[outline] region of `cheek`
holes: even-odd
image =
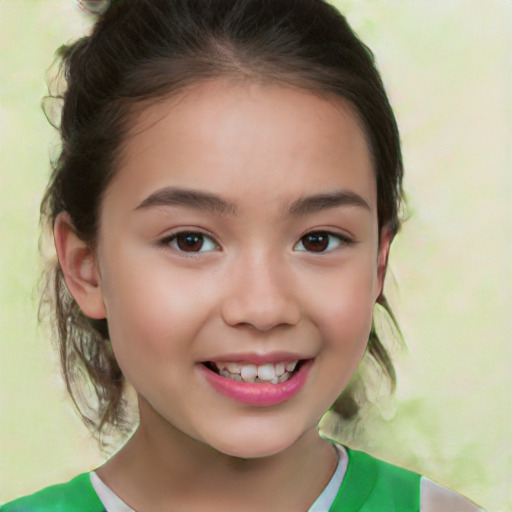
[[[323,334],[325,346],[324,356],[332,359],[335,368],[334,372],[342,378],[344,387],[359,364],[366,350],[372,323],[373,307],[370,303],[357,304],[355,299],[332,306],[325,319]]]
[[[321,281],[317,277],[314,289],[315,293],[311,295],[309,308],[314,316],[313,320],[327,334],[326,339],[331,343],[358,344],[361,340],[366,343],[371,326],[376,293],[376,265],[372,264],[371,258],[367,258],[366,264],[362,261],[341,268],[338,272],[327,275]]]
[[[113,348],[120,363],[134,361],[142,362],[151,358],[168,358],[178,355],[186,349],[191,349],[185,341],[193,339],[196,332],[200,329],[202,316],[198,313],[204,310],[200,298],[193,291],[195,287],[179,272],[172,273],[164,272],[157,265],[133,265],[120,263],[108,270],[108,278],[104,284],[104,297]]]
[[[332,294],[330,301],[326,301],[322,320],[318,323],[321,327],[324,349],[321,354],[322,366],[325,370],[325,374],[321,378],[330,405],[335,401],[348,384],[361,362],[367,348],[372,322],[374,303],[371,295],[372,287],[367,284],[366,293],[360,288],[345,288]]]

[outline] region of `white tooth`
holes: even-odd
[[[258,373],[257,367],[254,365],[250,364],[248,365],[243,365],[241,368],[241,373],[240,371],[241,376],[244,381],[250,381],[254,382],[254,380]]]
[[[285,369],[285,364],[283,363],[277,363],[275,366],[275,372],[276,376],[280,376],[284,373]]]
[[[240,368],[239,364],[235,362],[229,362],[225,364],[228,371],[234,374],[240,374],[241,369]]]
[[[261,380],[270,381],[274,378],[275,378],[276,374],[275,369],[273,364],[265,364],[263,365],[262,365],[257,368],[258,376]]]
[[[274,377],[270,382],[273,384],[277,384],[279,381],[278,382],[278,377]]]
[[[240,375],[238,374],[231,374],[231,378],[236,381],[242,381],[242,379]]]
[[[288,372],[292,372],[295,368],[298,362],[299,361],[293,361],[286,364],[286,369]]]
[[[228,371],[224,370],[220,370],[219,372],[221,376],[227,377],[231,377],[232,376]]]
[[[278,382],[284,382],[290,378],[290,375],[287,371],[280,376],[278,378]]]
[[[219,371],[222,370],[226,369],[226,363],[224,362],[216,362],[214,363]]]

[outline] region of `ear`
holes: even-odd
[[[392,231],[388,228],[384,228],[381,230],[380,239],[377,266],[378,292],[377,299],[381,296],[383,292],[384,284],[388,262],[389,253],[391,242],[393,241],[394,235]]]
[[[81,239],[77,234],[70,217],[68,213],[60,213],[57,218],[54,225],[54,240],[59,262],[69,291],[85,315],[94,319],[102,319],[106,317],[106,311],[100,287],[100,278],[95,255],[88,244]]]

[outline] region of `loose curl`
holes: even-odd
[[[117,0],[97,21],[90,35],[60,49],[57,55],[66,85],[64,94],[52,96],[63,101],[60,122],[61,150],[53,165],[53,171],[41,205],[41,222],[51,230],[58,215],[67,212],[79,237],[95,250],[100,207],[104,193],[119,167],[118,157],[129,127],[141,109],[197,83],[221,78],[277,84],[310,91],[327,98],[344,98],[358,117],[370,147],[376,179],[379,233],[388,228],[394,236],[399,229],[403,170],[398,128],[371,52],[358,38],[338,11],[324,0]],[[99,436],[110,427],[123,430],[127,425],[124,410],[125,380],[110,346],[107,320],[93,320],[85,316],[69,293],[60,266],[55,262],[44,275],[46,286],[40,310],[53,321],[60,349],[62,371],[67,388],[83,420]],[[392,361],[374,326],[370,333],[367,353],[395,388],[396,377]],[[357,415],[362,400],[349,386],[332,407],[344,419]],[[386,298],[382,294],[377,300],[399,331]]]

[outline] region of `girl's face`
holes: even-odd
[[[379,249],[375,182],[369,150],[355,115],[341,100],[323,99],[311,93],[274,85],[236,84],[221,81],[197,86],[183,95],[149,107],[140,115],[123,150],[119,172],[104,195],[96,257],[98,285],[97,298],[108,320],[112,344],[121,369],[140,395],[142,429],[156,420],[223,453],[246,458],[276,454],[316,428],[318,421],[348,383],[365,352],[372,319],[373,306],[381,290],[390,237],[384,232]]]

